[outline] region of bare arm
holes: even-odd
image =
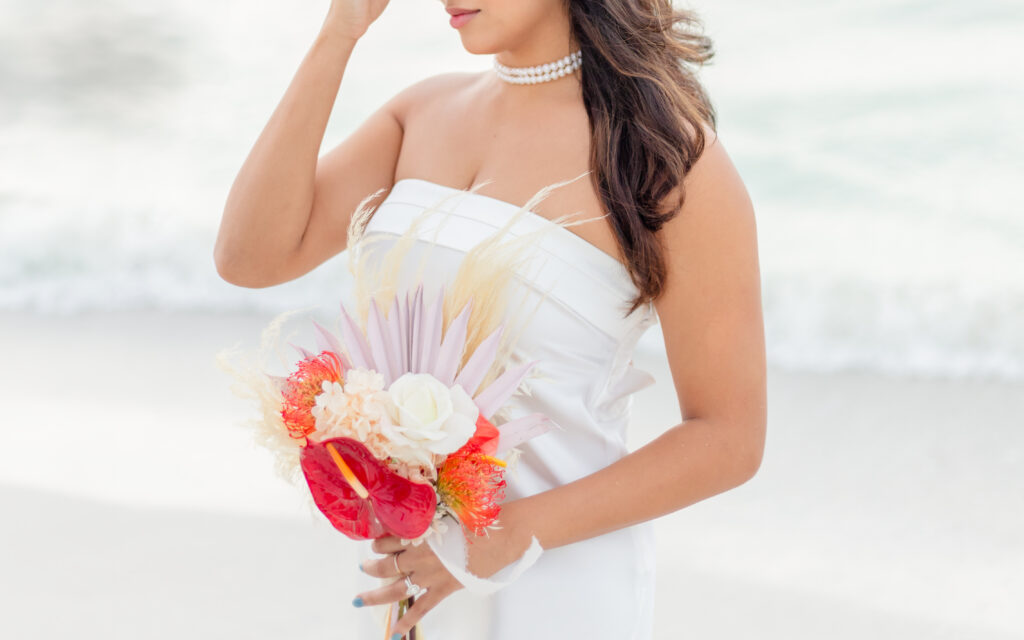
[[[390,188],[402,140],[402,128],[397,115],[401,94],[381,107],[335,149],[318,159],[324,134],[349,58],[359,37],[387,2],[351,0],[350,4],[333,7],[283,97],[244,162],[232,186],[226,202],[214,251],[217,269],[222,278],[239,286],[258,287],[269,286],[295,279],[345,248],[347,227],[352,211],[365,196],[383,187]]]
[[[504,517],[515,529],[515,553],[521,554],[533,533],[545,549],[558,547],[668,514],[748,481],[759,467],[764,446],[767,416],[765,352],[755,220],[746,189],[717,137],[686,178],[687,197],[681,212],[662,229],[669,271],[666,289],[655,302],[665,338],[666,351],[684,420],[650,443],[601,470],[566,485],[503,505]],[[478,566],[484,576],[506,563],[486,566],[492,559],[482,557]]]

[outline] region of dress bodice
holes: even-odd
[[[658,320],[652,303],[642,305],[625,317],[629,301],[638,292],[623,263],[566,228],[560,226],[541,236],[534,246],[538,258],[520,272],[517,280],[541,301],[526,330],[517,338],[517,349],[526,357],[539,360],[544,380],[531,386],[530,397],[517,397],[524,411],[544,411],[568,432],[577,436],[571,444],[591,448],[592,455],[581,456],[585,463],[569,473],[575,478],[613,461],[625,453],[625,436],[632,393],[654,383],[654,376],[632,364],[632,354],[641,335]],[[407,178],[398,181],[367,223],[366,233],[402,234],[425,208],[436,206],[445,215],[433,216],[417,231],[418,251],[434,248],[424,277],[444,279],[454,273],[466,251],[506,223],[521,207],[496,198],[419,179]],[[514,236],[557,224],[532,211],[520,217],[508,233]],[[545,487],[522,487],[532,493]]]

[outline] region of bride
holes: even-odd
[[[766,429],[766,370],[755,218],[746,189],[715,131],[715,111],[693,72],[713,54],[694,13],[674,9],[668,0],[442,0],[437,19],[449,19],[468,53],[494,55],[493,70],[433,75],[398,92],[334,149],[318,157],[326,125],[353,49],[389,0],[333,0],[321,29],[234,181],[227,200],[214,252],[220,277],[242,287],[267,287],[297,278],[346,249],[351,214],[369,193],[380,192],[370,229],[401,232],[402,207],[427,207],[440,197],[486,183],[464,206],[465,216],[453,233],[471,233],[474,224],[509,215],[543,186],[589,172],[589,180],[573,180],[546,197],[531,213],[549,219],[571,210],[590,214],[587,222],[553,236],[555,263],[567,276],[523,340],[525,348],[557,361],[551,381],[524,403],[556,417],[563,429],[524,444],[520,474],[510,479],[499,530],[472,543],[467,569],[484,580],[523,559],[534,540],[544,550],[531,566],[491,594],[471,594],[428,545],[404,546],[395,538],[376,539],[361,568],[366,576],[381,580],[355,596],[354,606],[386,605],[406,598],[407,585],[424,593],[392,628],[398,639],[418,625],[429,640],[580,637],[647,640],[652,636],[654,567],[652,520],[743,484],[760,468]],[[683,420],[632,454],[623,445],[632,393],[654,380],[632,366],[631,352],[644,329],[659,321]],[[484,618],[472,635],[458,622],[471,614]]]

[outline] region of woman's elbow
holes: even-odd
[[[248,288],[263,288],[276,284],[260,273],[260,269],[246,261],[239,253],[219,243],[214,247],[213,258],[217,273],[221,279],[233,285]]]
[[[765,445],[766,421],[759,420],[753,422],[743,431],[740,437],[741,441],[737,447],[737,465],[740,478],[740,485],[752,479],[758,472],[762,464]]]
[[[245,270],[240,267],[238,259],[235,254],[218,241],[214,247],[213,256],[214,263],[217,273],[221,279],[231,284],[238,286],[246,286]]]

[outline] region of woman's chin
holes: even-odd
[[[485,55],[495,53],[495,49],[491,46],[487,46],[470,38],[463,36],[462,39],[462,43],[465,50],[469,53],[475,55]]]
[[[484,37],[479,34],[468,33],[464,31],[460,31],[459,35],[464,49],[470,54],[481,55],[493,54],[503,50],[494,38],[490,38]]]

